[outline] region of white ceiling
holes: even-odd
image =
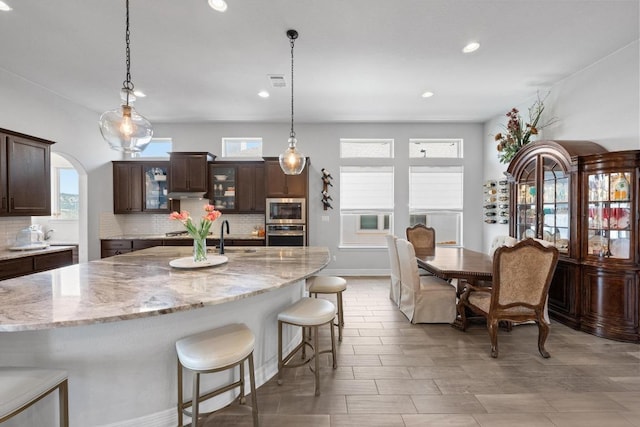
[[[484,121],[548,89],[550,85],[593,64],[639,38],[639,0],[228,0],[228,11],[222,14],[209,8],[206,0],[130,0],[132,77],[134,84],[149,95],[135,104],[139,112],[154,122],[228,121],[289,121],[290,88],[270,89],[267,74],[284,74],[289,81],[290,53],[286,30],[293,27],[301,34],[295,45],[295,122],[358,121]],[[124,0],[5,0],[14,10],[0,13],[0,67],[96,112],[115,108],[119,102],[119,90],[125,77]],[[482,43],[479,51],[465,55],[460,52],[463,46],[474,39]],[[259,98],[256,93],[266,88],[272,95],[267,99]],[[419,95],[429,89],[436,95],[426,100]]]

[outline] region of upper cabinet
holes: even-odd
[[[209,164],[209,197],[213,205],[221,211],[239,213],[263,213],[265,209],[264,170],[264,162],[253,162],[231,163],[220,162]]]
[[[265,167],[265,171],[266,185],[265,189],[267,198],[276,197],[290,198],[293,197],[307,197],[308,189],[308,171],[310,164],[308,157],[305,167],[300,175],[287,175],[282,171],[277,158],[266,158],[264,163]]]
[[[170,183],[169,192],[207,192],[208,180],[207,171],[208,173],[208,162],[214,159],[215,156],[206,152],[175,152],[170,154],[170,168],[169,179]]]
[[[113,161],[114,214],[144,213],[168,213],[179,208],[178,201],[172,201],[168,199],[169,173],[169,161],[152,162],[148,161]]]
[[[53,142],[5,130],[0,128],[0,215],[9,216],[47,216],[51,214],[50,151],[50,147]]]

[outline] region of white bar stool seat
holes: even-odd
[[[334,325],[338,327],[338,340],[342,342],[342,332],[344,325],[344,314],[342,293],[347,289],[347,282],[344,278],[336,276],[315,276],[310,279],[310,285],[308,291],[310,296],[314,296],[317,298],[317,294],[336,294],[337,308],[337,314],[338,316],[337,323]]]
[[[309,366],[315,377],[315,396],[320,395],[319,371],[319,354],[332,352],[333,369],[337,368],[335,345],[335,336],[333,325],[336,314],[335,306],[329,301],[323,299],[307,298],[302,299],[288,307],[278,315],[278,384],[282,385],[282,374],[284,368],[293,368],[307,364],[314,360],[315,364],[314,368]],[[283,360],[282,339],[282,331],[284,323],[302,327],[302,340]],[[330,325],[331,335],[331,349],[320,351],[318,342],[319,340],[318,327],[326,324]],[[301,349],[303,361],[298,364],[286,364]],[[307,329],[313,329],[314,344],[310,344],[307,338]],[[307,345],[313,350],[313,355],[307,359],[304,354]]]
[[[244,362],[248,360],[251,393],[252,397],[252,409],[254,426],[258,426],[258,411],[255,386],[253,355],[255,337],[251,330],[244,324],[232,324],[226,326],[192,335],[179,340],[175,343],[178,359],[178,416],[179,426],[183,427],[183,413],[192,417],[192,427],[197,427],[197,421],[200,415],[209,415],[199,413],[199,403],[203,401],[238,387],[240,391],[238,398],[241,404],[245,404],[244,389]],[[232,383],[201,395],[199,390],[200,374],[217,372],[234,368],[239,365],[240,376],[238,380]],[[183,396],[183,385],[182,374],[183,368],[193,371],[193,391],[192,400],[184,401]],[[190,413],[186,410],[189,406],[193,407]]]
[[[0,424],[8,420],[34,404],[57,389],[59,405],[59,426],[64,427],[69,427],[68,408],[68,376],[67,371],[24,367],[0,367]]]

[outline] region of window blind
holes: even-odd
[[[356,211],[360,212],[393,211],[394,207],[393,176],[393,166],[373,167],[344,166],[340,168],[340,203],[341,211]]]
[[[409,207],[411,211],[430,209],[452,209],[459,210],[463,209],[463,166],[415,166],[410,168]]]

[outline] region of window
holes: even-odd
[[[393,158],[393,139],[340,139],[340,158]]]
[[[461,246],[462,242],[463,190],[463,166],[411,166],[409,170],[409,199],[410,225],[414,225],[419,222],[436,229],[436,243],[441,244]]]
[[[341,247],[386,247],[385,235],[392,232],[394,202],[393,179],[394,170],[393,166],[370,167],[360,166],[341,166],[340,171],[340,187]]]
[[[52,174],[53,175],[52,184],[53,189],[52,196],[52,217],[56,219],[65,220],[77,220],[79,217],[79,185],[78,174],[76,170],[70,167],[52,167]]]
[[[462,139],[410,139],[409,156],[411,158],[463,158],[462,149]]]
[[[137,153],[135,157],[144,158],[169,158],[169,154],[172,150],[172,138],[153,138],[150,142],[145,149],[141,153]]]
[[[257,137],[255,138],[222,138],[222,157],[233,158],[262,158],[262,138]]]

